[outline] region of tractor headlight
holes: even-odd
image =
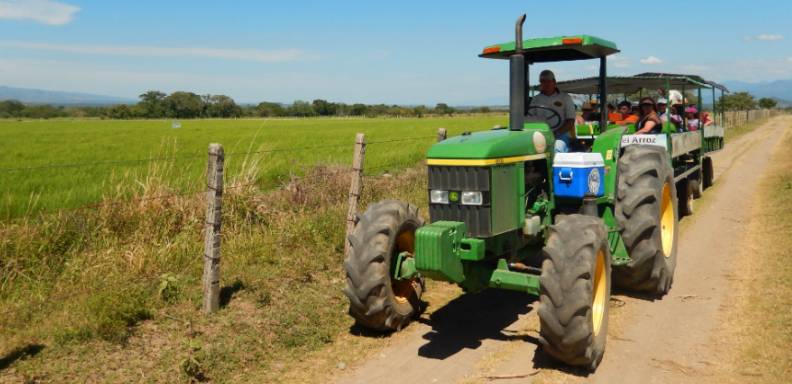
[[[461,203],[464,205],[482,205],[483,199],[482,192],[474,191],[463,191],[461,194]]]
[[[430,193],[430,201],[431,203],[440,204],[449,204],[449,192],[444,190],[431,190]]]

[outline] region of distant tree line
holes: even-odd
[[[730,111],[750,110],[758,108],[765,109],[771,109],[777,106],[777,101],[771,98],[761,98],[757,100],[749,92],[735,92],[737,93],[728,94],[721,97],[717,103],[719,110]]]
[[[321,99],[311,101],[296,101],[289,105],[272,102],[262,102],[257,105],[238,105],[231,97],[224,95],[200,95],[190,92],[177,91],[168,95],[159,91],[152,90],[141,94],[137,104],[120,104],[109,106],[57,106],[38,104],[27,105],[15,100],[0,101],[0,118],[34,118],[41,119],[61,117],[88,117],[114,119],[147,119],[170,118],[178,119],[201,118],[272,117],[354,116],[376,117],[381,116],[420,117],[431,115],[451,115],[460,112],[444,103],[438,103],[433,108],[421,105],[417,106],[405,106],[380,104],[372,105],[359,103],[351,104],[331,102]],[[487,113],[492,111],[489,107],[476,107],[464,111],[475,113]]]

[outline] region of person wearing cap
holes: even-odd
[[[657,100],[656,104],[658,117],[660,118],[661,122],[665,123],[668,122],[668,117],[666,109],[667,109],[667,99],[663,97],[659,97]]]
[[[662,127],[662,122],[657,114],[655,102],[651,97],[645,97],[640,100],[640,117],[636,125],[636,134],[656,134],[661,133]]]
[[[699,128],[699,122],[698,115],[696,107],[690,106],[685,109],[686,118],[687,122],[687,130],[692,132],[693,131],[697,131]]]
[[[539,78],[540,86],[539,84],[540,93],[536,94],[531,100],[530,106],[542,107],[550,109],[556,112],[560,116],[561,122],[559,127],[551,127],[556,138],[555,145],[556,152],[568,152],[570,139],[570,133],[574,128],[576,115],[573,101],[570,95],[559,90],[556,85],[556,80],[553,72],[549,70],[543,70],[540,74]],[[549,113],[545,110],[543,117],[550,119]],[[542,110],[537,110],[536,114],[542,114]]]
[[[615,123],[619,125],[624,125],[633,124],[638,121],[638,116],[631,113],[631,103],[626,100],[618,103],[618,109],[620,114],[619,118]]]

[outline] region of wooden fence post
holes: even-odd
[[[439,142],[444,141],[447,137],[447,132],[446,128],[440,128],[438,129],[437,138],[437,142]]]
[[[348,238],[354,229],[356,223],[357,213],[357,208],[362,189],[362,177],[365,154],[365,137],[363,133],[358,133],[356,136],[353,158],[350,189],[349,194],[348,211],[346,221],[347,221],[346,236],[344,240],[345,245],[344,252],[345,257],[349,256],[350,244]]]
[[[204,270],[203,279],[203,312],[207,314],[215,312],[219,309],[220,283],[220,255],[222,211],[223,178],[224,162],[224,151],[222,145],[214,143],[209,145],[207,172],[207,204],[205,226]]]

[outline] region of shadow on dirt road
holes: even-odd
[[[430,331],[421,336],[428,342],[419,348],[418,355],[427,358],[444,360],[465,348],[474,349],[478,348],[484,339],[506,340],[519,338],[533,342],[537,342],[535,338],[528,336],[510,336],[502,331],[518,320],[518,315],[524,315],[531,311],[535,298],[524,293],[498,290],[486,290],[480,293],[463,295],[449,303],[432,314],[429,321],[421,317],[418,321],[431,327]]]

